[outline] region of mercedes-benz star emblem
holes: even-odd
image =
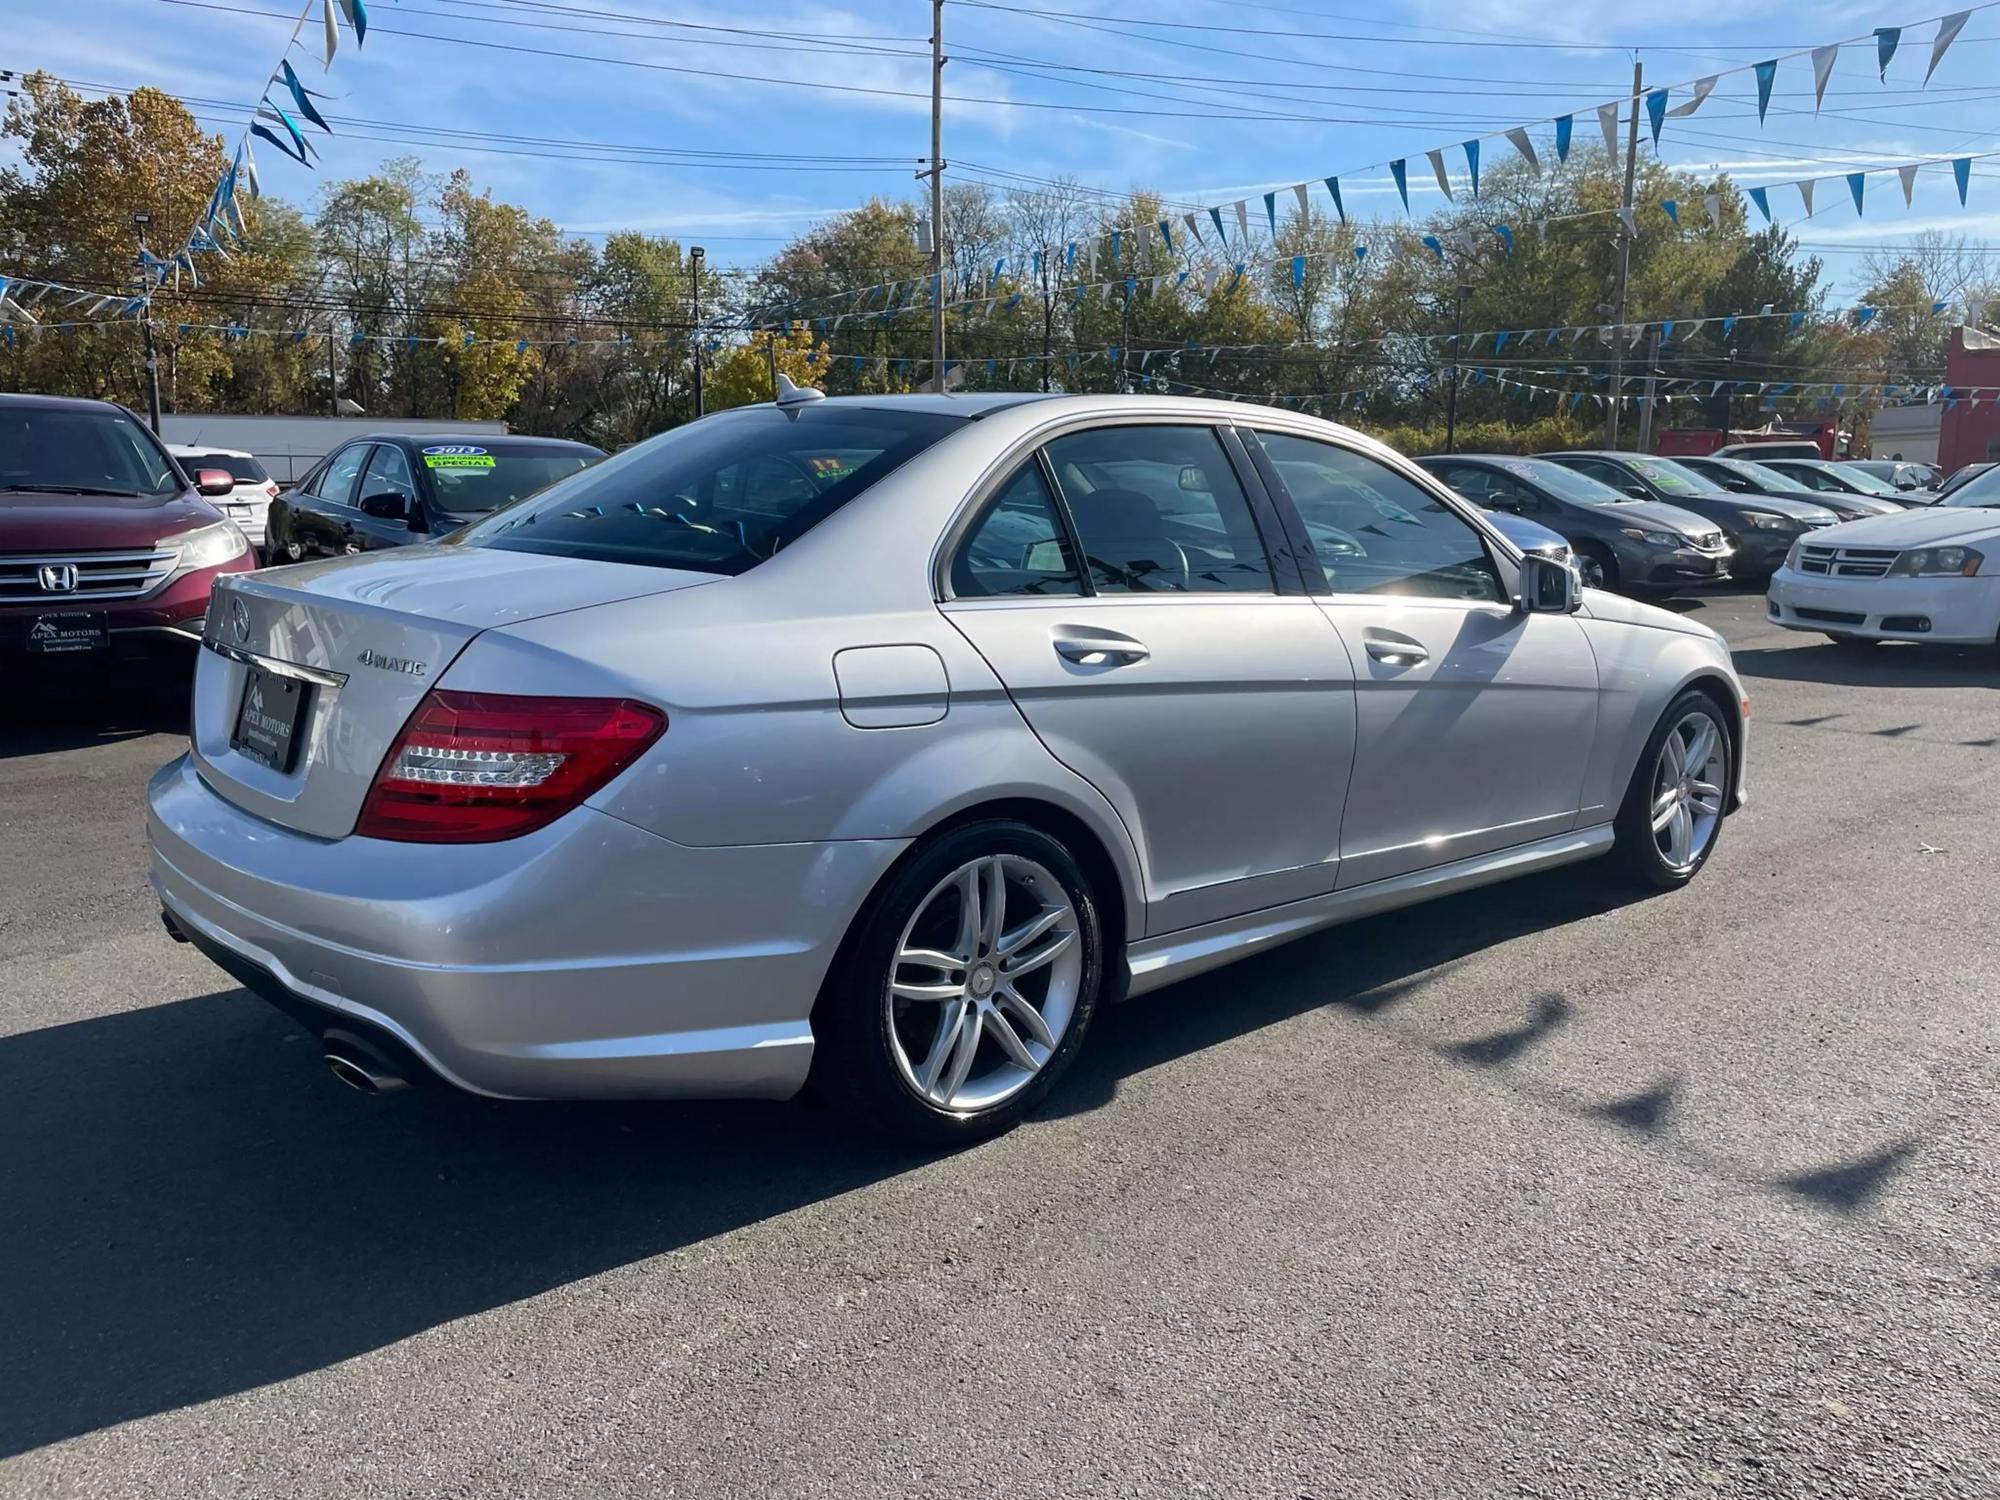
[[[246,603],[239,597],[233,597],[230,606],[230,622],[233,635],[239,643],[246,641],[250,630],[250,622]]]

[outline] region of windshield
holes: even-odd
[[[1627,465],[1661,491],[1674,494],[1703,494],[1713,492],[1717,487],[1698,474],[1671,460],[1644,456],[1636,456],[1623,459]]]
[[[1499,463],[1499,468],[1530,483],[1559,498],[1574,503],[1593,506],[1633,504],[1631,498],[1593,478],[1552,461],[1536,459],[1507,459]]]
[[[1938,504],[1943,507],[1983,508],[2000,506],[2000,466],[1990,466],[1940,500]]]
[[[1862,493],[1887,498],[1897,498],[1901,493],[1893,485],[1877,477],[1872,473],[1853,464],[1818,463],[1811,466],[1829,473],[1845,484]]]
[[[13,490],[29,493],[69,492],[166,497],[183,491],[183,480],[166,453],[136,421],[122,412],[107,408],[54,408],[23,404],[0,406],[0,497]]]
[[[254,457],[225,453],[198,453],[179,460],[183,468],[191,475],[201,468],[226,470],[239,484],[261,484],[268,481],[269,474]]]
[[[605,461],[456,534],[457,543],[734,575],[766,560],[910,458],[957,428],[964,419],[905,407],[851,407],[827,403],[787,412],[768,406],[737,409],[680,427]]]
[[[581,471],[593,462],[593,453],[565,447],[540,450],[469,445],[433,445],[422,448],[419,459],[428,472],[439,506],[448,513],[459,515],[490,513]]]
[[[1781,474],[1759,463],[1733,459],[1711,458],[1702,461],[1704,467],[1718,468],[1739,479],[1757,493],[1773,493],[1797,489],[1797,483],[1788,480]]]

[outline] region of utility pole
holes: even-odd
[[[1464,302],[1471,288],[1462,281],[1456,286],[1450,382],[1448,393],[1447,438],[1446,453],[1455,453],[1455,442],[1462,346],[1462,318]]]
[[[1639,117],[1643,92],[1643,63],[1635,58],[1619,237],[1619,254],[1615,303],[1616,309],[1613,342],[1612,396],[1607,427],[1607,447],[1618,449],[1623,395],[1624,328],[1627,306],[1627,287],[1633,233],[1626,221],[1634,207],[1636,164],[1639,136]]]
[[[154,336],[151,301],[152,283],[146,243],[146,230],[151,220],[150,212],[135,211],[131,216],[137,239],[139,276],[141,280],[143,359],[147,389],[149,425],[156,436],[161,432],[161,407],[159,390],[157,353]]]
[[[705,257],[705,249],[700,246],[692,246],[689,253],[691,285],[691,336],[693,351],[693,394],[695,419],[701,418],[705,411],[703,376],[703,356],[699,300],[701,271]]]
[[[945,333],[942,273],[944,264],[943,201],[942,114],[942,79],[946,60],[942,41],[944,0],[933,0],[931,149],[929,173],[931,187],[932,343],[931,371],[933,392],[945,390]]]
[[[339,416],[339,401],[337,377],[336,342],[336,331],[334,322],[330,316],[327,333],[328,343],[329,405],[329,416]]]
[[[767,332],[767,364],[773,392],[774,400],[777,393],[777,365],[775,355],[775,331]]]
[[[1659,365],[1660,344],[1657,330],[1649,328],[1646,335],[1646,371],[1638,440],[1638,452],[1650,452],[1651,448]]]

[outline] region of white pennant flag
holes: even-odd
[[[1615,103],[1599,106],[1597,112],[1608,156],[1612,165],[1616,166],[1618,159],[1618,143],[1619,105]]]
[[[1816,180],[1812,179],[1803,179],[1798,181],[1796,185],[1800,193],[1805,208],[1806,216],[1811,217],[1813,213],[1813,198]]]
[[[1711,226],[1719,230],[1722,226],[1721,199],[1719,194],[1712,193],[1704,196],[1704,204]]]
[[[1629,207],[1620,207],[1616,211],[1621,220],[1628,235],[1636,236],[1636,209]]]
[[[1239,247],[1247,241],[1249,236],[1247,204],[1246,200],[1237,200],[1234,205],[1235,218],[1239,228]]]
[[[1098,243],[1094,234],[1086,245],[1086,266],[1085,281],[1094,281],[1097,263],[1098,251]]]
[[[1814,49],[1811,54],[1815,83],[1815,111],[1819,110],[1827,84],[1839,50],[1838,43]]]
[[[1934,41],[1930,62],[1924,80],[1926,86],[1941,60],[1968,20],[1971,12],[1961,12],[1942,19]]]
[[[1427,154],[1441,192],[1448,200],[1452,200],[1453,196],[1447,172],[1443,160],[1441,150],[1430,150]]]
[[[1298,205],[1301,224],[1305,224],[1309,218],[1309,209],[1308,186],[1304,183],[1299,183],[1294,185],[1293,189]]]
[[[1967,325],[1977,327],[1982,323],[1987,302],[1985,298],[1966,298]]]
[[[1692,87],[1692,98],[1666,112],[1669,117],[1681,118],[1693,115],[1716,87],[1719,81],[1719,75],[1714,75],[1695,81]]]
[[[1203,289],[1206,296],[1213,296],[1222,271],[1219,266],[1211,266],[1207,272],[1204,281]]]
[[[1203,242],[1195,213],[1189,212],[1183,214],[1183,221],[1193,241],[1198,244]]]
[[[1166,273],[1162,273],[1152,277],[1151,291],[1156,298],[1167,278]]]
[[[338,47],[338,31],[336,19],[335,0],[323,0],[325,66],[330,68]]]
[[[1540,176],[1540,166],[1534,146],[1525,128],[1517,127],[1506,131],[1506,137],[1526,161],[1535,175]]]
[[[1909,164],[1898,167],[1898,172],[1907,207],[1912,205],[1914,185],[1919,166],[1918,164]]]

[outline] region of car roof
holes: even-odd
[[[115,403],[98,399],[21,393],[0,393],[0,406],[23,407],[59,410],[92,411],[129,415],[125,408]]]
[[[204,454],[241,458],[251,458],[255,456],[248,451],[229,448],[218,445],[175,443],[167,443],[167,447],[170,453],[177,457]]]
[[[602,450],[591,445],[571,440],[522,434],[442,433],[423,433],[419,434],[383,432],[357,436],[353,441],[369,441],[422,448],[452,446],[482,447],[500,453],[537,449],[574,450],[602,454]]]

